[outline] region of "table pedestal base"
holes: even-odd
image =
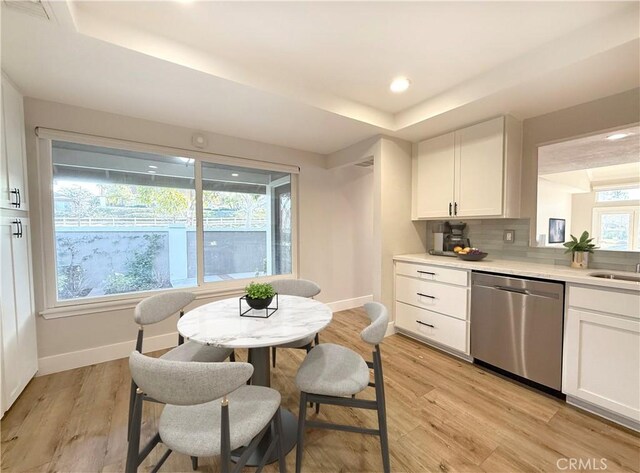
[[[291,411],[281,408],[281,416],[284,440],[283,440],[285,455],[289,453],[295,447],[297,440],[297,418]],[[246,466],[258,466],[261,462],[271,442],[272,438],[270,432],[267,432],[253,454],[248,458]],[[278,461],[278,450],[276,447],[266,460],[265,464],[269,464]],[[235,454],[232,452],[231,460],[237,462],[241,454]]]

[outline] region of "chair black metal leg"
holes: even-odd
[[[278,450],[279,472],[282,473],[286,473],[286,453],[284,447],[284,436],[282,424],[281,414],[281,410],[279,407],[275,417],[275,427],[277,438],[278,445],[277,446]]]
[[[127,441],[131,440],[130,439],[132,422],[133,409],[135,400],[137,386],[133,380],[131,382],[130,400],[129,405],[128,418],[127,437]]]
[[[136,392],[134,395],[134,403],[132,411],[130,435],[125,469],[126,473],[136,473],[139,462],[139,455],[140,433],[142,409],[142,395]]]
[[[383,376],[380,356],[379,351],[373,355],[376,357],[376,368],[374,372],[377,409],[380,437],[381,450],[382,456],[384,473],[390,473],[390,465],[389,450],[387,426],[386,415],[386,407]]]
[[[236,360],[235,351],[232,351],[232,352],[229,357],[229,358],[231,362],[235,362]]]
[[[276,347],[272,347],[272,365],[274,369],[276,366],[276,356],[277,350],[276,352]]]
[[[304,434],[306,418],[306,407],[307,397],[306,393],[302,392],[301,391],[300,398],[297,439],[296,454],[296,473],[300,473],[302,468],[303,455],[304,449]]]
[[[316,415],[318,415],[320,411],[320,405],[317,401],[315,404],[315,411]]]
[[[191,457],[192,469],[195,470],[199,469],[198,468],[198,457],[192,456]]]
[[[229,473],[231,451],[230,450],[230,436],[229,413],[227,404],[223,404],[221,411],[221,473]]]
[[[152,473],[157,473],[161,467],[170,455],[172,452],[172,450],[168,449],[164,454],[159,461],[154,467],[151,472]]]
[[[314,338],[314,344],[317,345],[320,343],[319,340],[319,333],[316,333],[315,337]]]

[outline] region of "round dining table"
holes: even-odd
[[[271,305],[277,305],[278,309],[267,318],[265,310],[249,310],[243,317],[239,314],[249,309],[245,302],[235,298],[224,299],[203,305],[188,312],[178,322],[178,331],[182,337],[202,344],[233,349],[248,348],[254,371],[250,382],[255,385],[270,386],[270,347],[279,345],[312,336],[326,327],[332,321],[332,311],[327,305],[313,299],[294,296],[278,295]],[[281,408],[284,434],[284,446],[287,453],[296,445],[297,418],[291,411]],[[258,466],[271,440],[269,434],[265,436],[259,447],[246,465]],[[278,459],[274,451],[266,461],[270,463]]]

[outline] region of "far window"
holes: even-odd
[[[168,288],[194,287],[204,283],[291,273],[291,174],[287,173],[204,162],[185,157],[147,153],[59,141],[52,141],[54,227],[56,262],[56,295],[58,301],[98,297]],[[201,167],[201,194],[196,183],[196,170]],[[203,213],[200,222],[197,209],[201,202]],[[199,227],[205,232],[202,241],[197,235]],[[204,271],[200,281],[198,268],[201,264]]]
[[[599,249],[623,251],[636,250],[640,249],[640,240],[639,236],[640,226],[640,213],[637,208],[631,206],[627,207],[598,207],[594,208],[594,236]]]
[[[625,201],[640,200],[640,188],[628,188],[624,189],[616,189],[600,191],[596,192],[596,202],[620,202]]]

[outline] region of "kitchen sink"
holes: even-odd
[[[600,272],[598,273],[592,273],[588,276],[606,279],[619,280],[638,282],[640,282],[640,276],[626,275],[617,274],[613,273]]]

